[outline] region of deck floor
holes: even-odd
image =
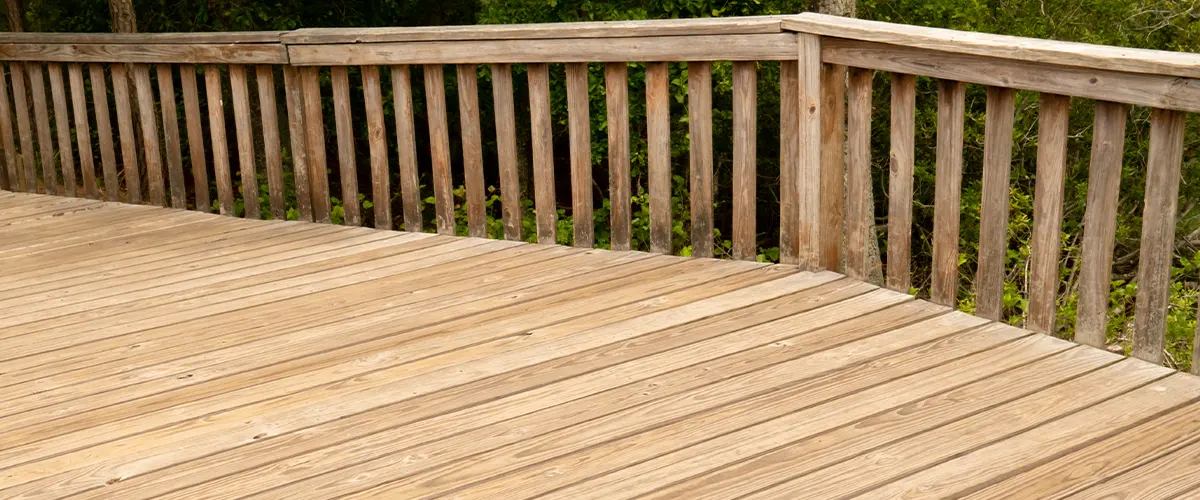
[[[790,498],[1097,498],[1200,497],[1200,378],[984,320],[829,273],[798,272],[794,267],[558,247],[302,223],[250,221],[191,212],[0,192],[0,498],[289,498]]]

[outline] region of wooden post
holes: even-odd
[[[519,176],[518,170],[515,111],[513,88],[512,67],[507,64],[491,64],[494,107],[496,124],[498,163],[500,175],[501,198],[505,240],[520,241],[522,237],[522,229]]]
[[[423,68],[430,143],[435,203],[436,226],[439,234],[454,235],[456,230],[449,146],[448,124],[446,113],[444,70],[442,64],[426,64]]]
[[[935,202],[933,249],[933,269],[931,299],[934,303],[954,307],[957,302],[958,272],[958,240],[959,236],[962,168],[962,159],[965,95],[965,83],[941,79],[939,83],[939,101],[938,105]]]
[[[911,287],[911,232],[912,220],[915,130],[915,75],[893,73],[891,82],[890,153],[887,259],[887,288],[907,294]]]
[[[528,64],[527,71],[531,119],[532,152],[538,244],[553,244],[557,243],[555,188],[551,120],[549,97],[549,69],[547,64]]]
[[[332,94],[334,104],[335,132],[337,143],[342,201],[344,213],[344,226],[361,226],[362,222],[358,197],[357,171],[350,103],[348,70],[346,66],[334,66],[330,68]]]
[[[672,184],[670,157],[670,105],[668,64],[660,62],[651,62],[646,64],[647,161],[650,214],[650,240],[651,252],[666,254],[673,254],[672,233],[672,208],[671,204]]]
[[[976,315],[993,320],[1001,320],[1004,285],[1004,265],[1007,255],[1007,233],[1009,214],[1009,187],[1012,151],[1012,135],[1014,120],[1015,90],[999,87],[988,87],[987,94],[982,194],[978,264],[976,283]]]
[[[487,234],[486,223],[482,142],[479,110],[477,70],[475,64],[461,64],[455,66],[458,85],[460,130],[463,153],[464,183],[465,187],[468,222],[468,236],[486,238]]]
[[[800,157],[797,180],[800,189],[799,206],[799,216],[797,230],[800,262],[803,267],[812,270],[821,269],[821,163],[821,139],[821,43],[820,36],[802,33],[797,35],[799,43],[799,91],[798,100],[800,105],[799,138],[799,151]]]
[[[411,87],[411,75],[409,66],[405,65],[391,66],[394,108],[397,134],[397,146],[404,224],[406,232],[421,232],[423,223],[420,208],[419,180],[416,168],[416,152]]]
[[[103,65],[92,63],[89,67],[92,87],[93,107],[95,112],[99,144],[100,148],[106,199],[110,201],[118,201],[120,189],[115,161],[115,154],[104,71]],[[64,178],[65,176],[66,165],[64,162]],[[74,185],[73,175],[71,185]]]
[[[255,76],[259,105],[264,148],[264,154],[272,219],[282,220],[286,218],[285,191],[282,168],[281,150],[277,117],[277,110],[274,73],[272,67],[267,65],[257,65]]]
[[[688,67],[688,102],[689,116],[688,121],[690,142],[689,147],[690,183],[691,237],[692,255],[696,257],[713,257],[713,201],[712,100],[711,62],[689,62]]]
[[[847,276],[860,280],[867,280],[869,272],[867,257],[868,235],[873,234],[871,227],[874,222],[873,208],[870,204],[869,192],[872,188],[870,150],[873,70],[852,67],[849,71],[846,112],[847,117],[846,136],[847,141],[845,226],[846,230],[845,267]],[[839,204],[841,194],[823,189],[823,207]],[[823,259],[828,266],[830,245],[823,245]],[[827,217],[822,222],[830,222]],[[825,88],[830,84],[827,80]]]
[[[379,229],[390,230],[392,226],[390,183],[390,173],[388,168],[387,141],[383,109],[383,99],[378,66],[368,65],[361,68],[365,109],[366,115],[372,177],[372,201],[374,205],[375,228]]]
[[[1102,349],[1106,345],[1109,305],[1110,281],[1116,229],[1116,218],[1127,117],[1126,105],[1102,101],[1096,101],[1086,206],[1083,222],[1084,229],[1081,247],[1081,264],[1074,341]]]
[[[605,67],[606,99],[610,190],[610,218],[611,224],[610,237],[612,250],[631,250],[631,196],[628,95],[628,65],[624,63],[607,63]]]
[[[734,63],[733,90],[733,206],[734,213],[733,226],[733,258],[741,260],[754,260],[757,254],[756,208],[757,203],[756,190],[756,147],[757,131],[756,127],[757,109],[757,63],[753,61],[739,61]]]
[[[1025,327],[1046,334],[1054,332],[1057,293],[1060,286],[1059,265],[1068,127],[1069,97],[1042,93],[1039,115],[1039,137],[1033,219],[1034,226],[1031,241],[1030,269],[1029,314]]]

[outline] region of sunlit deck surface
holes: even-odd
[[[1200,496],[1200,378],[982,319],[829,273],[809,273],[787,266],[569,248],[303,223],[251,221],[192,212],[0,192],[0,497],[7,498],[487,498],[742,498],[1093,497],[1129,492]]]

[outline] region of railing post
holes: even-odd
[[[802,267],[812,270],[820,269],[820,242],[821,144],[821,40],[817,35],[798,33],[799,94],[800,116],[798,131],[799,141],[799,164],[797,180],[799,187],[799,217],[797,227],[799,246],[799,259]]]

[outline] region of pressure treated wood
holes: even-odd
[[[143,199],[142,193],[137,136],[132,116],[133,112],[128,85],[129,79],[126,65],[113,63],[110,67],[113,85],[114,103],[117,115],[118,131],[122,154],[122,162],[127,198],[130,203],[141,203]],[[81,168],[90,167],[91,163],[90,145],[87,151],[80,145],[80,156]],[[91,174],[84,172],[83,177],[85,185],[89,175],[94,176],[94,168]]]
[[[421,199],[419,191],[419,181],[416,164],[416,152],[411,82],[411,71],[407,65],[397,65],[391,67],[394,109],[396,125],[397,145],[404,224],[405,230],[411,232],[422,232],[422,218],[420,208]]]
[[[867,260],[867,240],[874,222],[873,209],[868,203],[868,194],[871,189],[870,127],[871,121],[873,70],[851,68],[847,82],[846,127],[847,152],[846,157],[845,195],[846,223],[845,240],[846,276],[861,280],[866,279],[870,271]],[[830,201],[822,206],[836,205],[839,200],[835,193],[841,189],[822,189],[822,199]],[[823,255],[837,246],[823,245]],[[842,155],[826,147],[827,154]],[[842,183],[836,181],[833,186],[840,188]],[[835,238],[840,240],[840,234],[834,233]],[[823,227],[822,229],[837,230],[832,227]],[[839,175],[841,169],[834,169]]]
[[[74,118],[75,132],[80,159],[81,179],[87,198],[95,199],[99,197],[95,174],[94,155],[91,143],[91,137],[86,102],[82,65],[73,63],[68,65],[68,73],[72,95],[72,107]],[[140,190],[140,184],[128,184],[136,188],[128,188],[130,202],[136,203],[141,201],[140,192],[135,196],[132,191]],[[126,94],[125,110],[127,119],[129,116],[128,95]],[[130,181],[127,173],[127,182],[137,181],[137,174]],[[132,134],[132,122],[130,122],[128,131]],[[116,105],[121,108],[121,102],[119,98]],[[125,73],[120,71],[123,82]],[[127,129],[122,127],[123,136]],[[112,189],[118,189],[115,185]]]
[[[455,235],[456,227],[454,208],[448,125],[445,94],[444,69],[442,64],[428,64],[423,67],[424,82],[433,184],[435,203],[435,223],[438,234]]]
[[[911,247],[914,168],[916,95],[915,76],[896,73],[891,76],[889,180],[888,235],[887,244],[887,288],[901,292],[908,292],[911,287]]]
[[[305,131],[306,159],[312,204],[313,219],[317,222],[329,223],[331,219],[331,203],[329,191],[322,106],[318,68],[308,67],[298,69],[300,79],[304,129]]]
[[[338,160],[345,224],[351,226],[361,226],[362,222],[360,204],[358,200],[357,164],[354,143],[354,135],[350,105],[348,68],[343,66],[330,67],[330,72],[338,156]]]
[[[372,191],[372,200],[374,207],[375,228],[388,230],[392,229],[390,174],[388,167],[387,140],[384,117],[381,83],[378,66],[364,66],[361,70],[367,125],[367,133],[370,151]]]
[[[666,254],[673,254],[672,233],[672,182],[670,158],[670,114],[669,79],[668,64],[661,62],[646,63],[647,169],[650,211],[650,252]]]
[[[156,100],[151,85],[148,64],[134,64],[131,69],[137,98],[142,142],[141,147],[144,156],[146,168],[147,196],[149,203],[166,207],[165,180],[163,170],[157,120],[155,114],[155,104]]]
[[[583,248],[591,248],[594,243],[594,227],[592,185],[591,136],[589,104],[588,65],[584,63],[571,63],[566,65],[566,84],[568,107],[568,130],[570,154],[573,234],[573,246]]]
[[[45,75],[42,63],[32,63],[26,65],[30,86],[30,91],[36,128],[41,170],[44,184],[48,193],[54,195],[59,194],[59,188],[53,141],[50,130],[49,111],[46,95]]]
[[[976,282],[976,315],[993,320],[1000,320],[1002,312],[1006,263],[1008,250],[1007,239],[1008,233],[1010,189],[1009,185],[1012,156],[1015,92],[1011,89],[989,86],[987,93],[985,136],[980,217],[979,255]],[[1039,134],[1039,147],[1053,148],[1060,143],[1045,135]]]
[[[212,160],[218,196],[218,207],[220,215],[235,216],[235,197],[229,162],[229,155],[223,99],[222,80],[219,67],[215,65],[205,65],[204,72],[206,87],[206,99],[209,117],[209,123],[212,151]]]
[[[249,220],[28,194],[0,194],[0,261],[19,271],[0,280],[0,369],[6,373],[0,403],[0,496],[28,498],[352,498],[401,498],[447,495],[463,498],[622,498],[838,497],[855,494],[1044,498],[1058,493],[1156,489],[1178,495],[1194,487],[1192,442],[1200,433],[1200,378],[978,318],[827,272],[799,272],[795,267],[515,243],[292,222]]]
[[[287,111],[287,120],[289,124],[289,143],[291,150],[293,179],[296,193],[296,201],[299,220],[311,222],[314,218],[313,213],[312,184],[309,178],[308,150],[306,140],[307,128],[305,124],[306,115],[300,75],[295,67],[288,65],[283,67],[285,99]]]
[[[713,160],[712,137],[712,89],[711,64],[706,62],[688,63],[688,77],[687,81],[688,95],[689,163],[689,194],[691,217],[692,215],[690,241],[692,248],[692,255],[700,257],[713,257]]]
[[[531,141],[537,234],[538,244],[553,244],[557,242],[557,209],[554,174],[554,160],[550,104],[549,69],[548,64],[530,64],[526,66],[529,92],[529,109],[531,117]]]
[[[285,219],[287,208],[285,202],[285,189],[284,185],[277,113],[277,107],[274,72],[271,66],[260,65],[255,67],[255,80],[260,111],[260,124],[262,131],[265,165],[268,184],[269,200],[272,219]]]
[[[799,105],[798,150],[800,154],[797,179],[800,188],[797,234],[800,266],[813,270],[822,268],[821,253],[822,229],[821,224],[822,152],[825,147],[822,142],[822,124],[821,39],[815,35],[798,34],[799,92],[797,98]]]
[[[520,241],[522,237],[521,193],[518,169],[516,129],[516,114],[514,101],[513,74],[511,64],[492,64],[490,68],[492,77],[493,109],[495,124],[501,200],[502,221],[504,226],[504,239],[512,241]]]
[[[476,65],[472,64],[456,65],[456,73],[458,88],[460,135],[463,151],[464,184],[466,196],[468,223],[468,236],[477,237],[487,237],[486,224],[482,140],[480,120],[480,108],[478,92],[478,78],[476,72]]]
[[[847,68],[842,65],[823,64],[821,68],[820,90],[821,94],[821,105],[820,202],[821,209],[820,220],[821,234],[819,255],[822,268],[836,271],[844,268],[842,258],[845,235],[844,227],[847,210],[847,176],[846,163],[848,158],[846,145],[847,137]]]
[[[605,68],[605,82],[609,169],[609,198],[611,203],[610,216],[610,241],[612,250],[630,250],[632,245],[631,211],[630,144],[629,140],[628,65],[624,63],[606,63]]]
[[[193,192],[196,210],[207,213],[211,210],[211,201],[208,183],[208,163],[204,141],[196,79],[196,67],[192,65],[180,65],[180,85],[182,89],[188,146],[193,180]]]
[[[20,151],[21,163],[24,168],[22,174],[22,186],[26,192],[34,193],[39,192],[36,167],[36,153],[34,147],[34,139],[29,116],[30,108],[27,90],[27,80],[25,68],[25,63],[15,62],[9,64],[13,94],[14,110],[16,117],[18,134],[20,141]],[[82,85],[80,85],[79,95],[83,95]]]
[[[78,197],[76,190],[77,186],[75,174],[74,149],[71,133],[71,116],[67,106],[66,90],[63,78],[63,65],[50,63],[47,67],[51,90],[57,136],[59,157],[65,196]],[[0,106],[0,113],[4,113],[8,103]],[[5,126],[0,123],[0,134],[7,134],[3,131]],[[11,141],[11,134],[5,136]],[[6,96],[0,95],[2,99],[7,100]],[[118,190],[113,190],[115,196]],[[109,136],[111,142],[111,130]]]
[[[938,96],[935,203],[934,212],[931,298],[934,303],[951,306],[957,303],[958,273],[958,248],[961,202],[962,160],[965,95],[965,84],[957,81],[940,80]]]
[[[156,66],[163,126],[163,133],[168,171],[168,179],[171,198],[171,207],[176,208],[187,208],[187,198],[182,159],[182,154],[178,124],[177,99],[174,87],[173,69],[171,65],[161,64]],[[106,183],[108,176],[108,172],[106,168]]]
[[[93,108],[96,121],[106,198],[109,201],[119,201],[120,187],[116,165],[116,157],[113,140],[113,133],[110,116],[106,80],[103,66],[98,64],[89,65],[93,102]],[[71,187],[74,187],[74,177],[71,173]],[[181,205],[173,205],[174,208],[185,208]],[[64,163],[64,179],[66,175],[66,163]],[[169,105],[164,104],[164,110]]]
[[[257,176],[256,158],[253,135],[253,125],[251,118],[248,83],[246,67],[242,65],[228,65],[237,145],[239,170],[241,175],[241,191],[244,209],[245,218],[260,219],[259,190]],[[351,208],[347,207],[348,214]]]
[[[757,111],[757,63],[749,62],[735,62],[733,80],[733,203],[734,209],[732,257],[741,260],[754,260],[757,254],[756,206],[758,201],[756,195],[757,171],[756,167]]]
[[[0,144],[3,148],[5,161],[6,173],[5,180],[8,184],[5,188],[14,191],[23,190],[23,182],[19,173],[13,132],[12,113],[12,102],[9,98],[9,78],[11,74],[11,65],[8,74],[4,74],[0,67],[0,137]]]
[[[1055,332],[1055,317],[1057,313],[1057,297],[1060,287],[1059,263],[1066,169],[1066,153],[1068,130],[1069,97],[1042,93],[1039,111],[1039,134],[1035,192],[1034,197],[1034,228],[1031,240],[1029,310],[1026,328],[1043,333]],[[1103,138],[1104,132],[1099,127],[1092,132],[1096,135]]]

